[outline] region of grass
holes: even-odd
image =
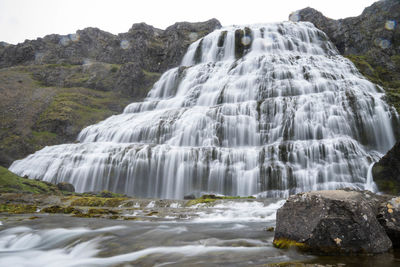
[[[112,92],[104,92],[86,88],[62,88],[57,96],[55,96],[53,100],[45,111],[40,116],[37,122],[39,128],[50,129],[49,124],[54,125],[54,121],[58,121],[60,125],[67,125],[73,127],[73,132],[77,132],[86,126],[100,121],[116,113],[111,110],[109,106],[116,105],[120,105],[121,108],[131,102],[127,99],[121,99],[119,96]],[[54,131],[57,129],[52,129],[50,130]]]
[[[0,193],[21,193],[44,194],[60,194],[60,192],[55,185],[48,183],[43,182],[29,179],[20,177],[5,168],[0,166]]]

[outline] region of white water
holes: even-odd
[[[382,94],[379,88],[362,77],[351,62],[340,55],[324,34],[309,23],[281,23],[249,26],[251,34],[235,41],[235,31],[245,27],[227,27],[213,32],[190,46],[180,67],[167,71],[154,86],[144,102],[129,104],[124,112],[82,130],[78,138],[80,143],[47,147],[21,160],[15,161],[9,169],[15,173],[52,182],[71,182],[78,192],[108,190],[144,197],[181,198],[187,194],[206,192],[245,196],[259,193],[263,196],[285,197],[296,192],[344,187],[371,188],[371,182],[367,180],[368,167],[393,145],[395,141],[392,124],[397,118],[396,112],[381,100]],[[241,40],[252,45],[242,55],[234,52]]]
[[[286,261],[291,260],[290,256],[273,248],[271,242],[272,234],[261,230],[269,224],[273,224],[277,209],[283,204],[283,200],[266,204],[257,201],[241,202],[229,202],[210,207],[201,208],[205,214],[200,214],[200,218],[191,220],[184,219],[174,223],[168,222],[152,223],[138,222],[127,224],[123,226],[115,226],[92,229],[87,227],[73,228],[36,229],[32,227],[13,227],[0,231],[0,266],[22,266],[37,267],[56,266],[60,267],[73,266],[113,266],[125,263],[130,263],[134,266],[153,266],[157,264],[173,266],[192,266],[184,261],[203,263],[195,266],[219,266],[223,263],[229,265],[224,258],[229,255],[230,261],[237,266],[248,266],[246,258],[267,262]],[[42,216],[41,223],[37,223],[37,228],[51,228],[51,222]],[[75,221],[76,218],[61,217],[62,225],[68,225],[68,220]],[[114,251],[117,244],[124,249]],[[210,261],[216,255],[217,262]],[[233,208],[232,214],[227,212]],[[60,224],[60,220],[52,223]],[[238,228],[243,232],[237,233]],[[119,224],[124,222],[113,221]],[[103,252],[110,253],[104,256]],[[233,252],[237,258],[232,257]],[[108,244],[113,244],[109,249]]]
[[[202,211],[198,212],[199,218],[196,218],[192,221],[200,223],[208,223],[231,222],[258,222],[275,221],[276,217],[276,211],[284,204],[285,200],[281,200],[266,206],[261,202],[248,202],[250,201],[242,202],[230,201],[219,204],[213,206],[212,212]],[[197,208],[195,205],[193,208]]]

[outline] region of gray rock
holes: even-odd
[[[61,182],[56,185],[59,190],[64,191],[71,192],[75,192],[75,189],[73,185],[69,183],[65,182]]]
[[[140,67],[151,72],[162,72],[179,64],[188,46],[193,42],[218,28],[222,26],[217,19],[212,19],[204,22],[194,23],[183,22],[174,24],[165,30],[158,29],[144,23],[134,24],[128,32],[115,35],[96,28],[87,28],[80,30],[73,34],[65,35],[52,34],[35,40],[27,40],[23,43],[15,45],[0,45],[0,68],[8,67],[22,64],[26,65],[35,64],[66,64],[79,65],[83,64],[89,60],[94,61],[112,64],[124,64],[130,62],[138,63]]]
[[[394,146],[388,153],[381,158],[378,162],[374,164],[372,171],[374,181],[377,185],[380,191],[391,194],[398,195],[400,192],[400,141],[394,145]]]
[[[400,197],[395,197],[383,202],[380,206],[379,212],[377,218],[380,223],[384,228],[388,236],[391,240],[393,244],[393,247],[397,248],[400,247]]]
[[[382,253],[387,251],[392,248],[392,243],[385,231],[384,227],[379,223],[376,217],[379,211],[381,204],[388,198],[384,196],[379,196],[367,191],[362,192],[347,190],[334,190],[330,191],[318,191],[306,193],[301,193],[290,197],[282,208],[277,211],[277,223],[275,232],[274,243],[277,247],[286,247],[294,245],[306,250],[318,253],[328,254],[347,253]]]

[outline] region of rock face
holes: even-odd
[[[0,67],[8,67],[23,64],[61,64],[82,65],[86,60],[97,61],[112,64],[124,64],[130,62],[137,62],[144,69],[151,72],[163,72],[168,69],[178,65],[189,44],[209,33],[215,29],[221,27],[219,21],[214,19],[205,22],[193,23],[183,22],[177,23],[169,27],[165,30],[158,29],[144,23],[140,23],[134,24],[128,32],[115,35],[96,28],[87,28],[83,30],[78,30],[75,34],[63,35],[52,34],[35,40],[28,40],[23,43],[15,45],[4,45],[0,46]]]
[[[382,192],[398,195],[400,192],[400,142],[398,142],[387,154],[380,159],[380,161],[374,164],[372,171],[374,181]]]
[[[58,35],[54,34],[15,45],[0,42],[0,165],[8,167],[12,162],[46,146],[74,141],[81,129],[122,111],[125,106],[133,101],[142,99],[164,71],[179,64],[189,44],[221,26],[215,18],[205,22],[194,23],[182,22],[173,25],[164,30],[157,29],[144,23],[134,24],[128,32],[114,35],[95,28],[87,28],[68,35]]]
[[[326,254],[351,253],[379,253],[386,252],[394,246],[398,246],[398,241],[400,221],[398,219],[400,198],[394,198],[390,196],[380,196],[367,191],[337,190],[330,191],[318,191],[298,194],[290,197],[285,204],[277,213],[277,222],[274,240],[275,246],[282,248],[292,246],[296,246],[309,251]]]

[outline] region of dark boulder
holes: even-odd
[[[393,247],[397,248],[400,247],[400,197],[396,197],[383,202],[380,206],[379,212],[377,218],[379,222],[384,228],[388,236],[391,240],[393,244]]]
[[[296,246],[302,249],[316,253],[328,254],[369,253],[382,253],[387,251],[392,248],[392,243],[385,230],[376,217],[382,209],[382,206],[390,197],[376,195],[368,191],[336,190],[331,191],[318,191],[306,193],[302,193],[292,196],[288,199],[283,207],[278,210],[277,215],[277,222],[274,240],[274,245],[281,248]],[[398,222],[390,221],[399,226]]]
[[[397,195],[400,193],[400,142],[398,142],[391,150],[376,163],[374,165],[372,171],[374,181],[377,185],[379,190],[386,193]]]
[[[69,183],[65,182],[62,182],[57,184],[57,188],[62,191],[73,192],[75,192],[75,189],[73,185]]]

